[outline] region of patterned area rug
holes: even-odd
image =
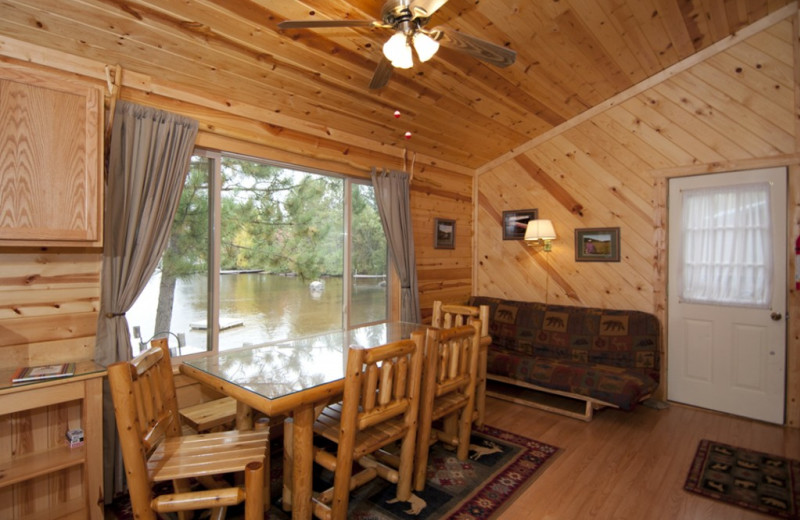
[[[794,460],[736,447],[708,440],[701,440],[684,488],[689,491],[745,508],[751,509],[779,518],[796,519],[800,518],[798,508],[800,501],[800,461]]]
[[[362,520],[413,520],[454,519],[487,520],[495,517],[543,472],[547,464],[553,460],[559,449],[537,441],[487,426],[472,431],[469,461],[458,461],[454,452],[446,449],[439,443],[433,446],[429,457],[427,486],[424,491],[413,496],[411,502],[395,502],[395,486],[381,479],[376,479],[352,493],[348,518]],[[120,519],[132,518],[127,496],[120,496],[109,508]],[[271,473],[273,481],[273,497],[279,496],[281,455],[273,452]],[[290,518],[290,514],[283,512],[279,503],[274,503],[267,518],[283,520]],[[322,473],[316,476],[315,489],[324,489],[329,483],[330,474]],[[241,518],[238,511],[229,511],[228,519]]]

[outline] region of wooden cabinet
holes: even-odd
[[[83,519],[102,520],[104,515],[103,493],[102,382],[105,369],[91,361],[77,362],[75,375],[67,378],[18,386],[10,386],[11,370],[0,371],[0,518],[27,519]],[[70,448],[65,432],[80,427],[84,433],[84,445]]]
[[[0,245],[100,246],[102,241],[102,133],[103,97],[102,88],[79,81],[70,76],[45,73],[35,69],[0,63]]]

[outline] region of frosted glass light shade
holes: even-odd
[[[428,35],[420,32],[416,32],[413,37],[414,48],[421,62],[426,62],[435,55],[439,48],[439,43]]]
[[[387,59],[389,59],[394,67],[405,69],[413,67],[412,50],[407,37],[402,31],[397,31],[383,46],[383,52]]]
[[[532,220],[528,222],[524,238],[524,240],[552,240],[556,238],[556,234],[552,222],[547,219],[540,219],[536,220]]]

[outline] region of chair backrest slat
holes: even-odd
[[[489,305],[473,306],[454,304],[446,304],[438,300],[433,303],[432,327],[445,329],[471,324],[474,319],[481,319],[481,329],[480,333],[481,337],[485,337],[489,335]]]
[[[481,324],[479,320],[473,320],[472,324],[446,329],[429,328],[426,341],[426,371],[423,400],[429,400],[456,391],[466,394],[474,391],[478,366],[479,333]]]
[[[379,374],[379,366],[372,364],[374,365],[368,365],[365,371],[364,384],[362,395],[362,408],[367,411],[371,410],[375,407],[378,388]]]
[[[378,393],[378,405],[384,407],[394,398],[393,389],[394,391],[393,379],[394,375],[393,371],[394,367],[394,363],[390,360],[385,360],[380,367],[380,379]]]
[[[409,413],[410,407],[416,409],[418,404],[421,373],[423,337],[421,333],[415,333],[413,339],[404,340],[369,349],[351,347],[348,354],[348,364],[346,369],[345,390],[343,398],[342,423],[347,424],[350,420],[357,424],[357,429],[362,430],[396,416]],[[354,410],[351,404],[354,398],[361,406]]]
[[[399,357],[395,366],[395,374],[392,394],[394,399],[400,399],[407,396],[408,368],[408,357]]]

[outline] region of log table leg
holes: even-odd
[[[293,468],[294,461],[293,454],[293,430],[294,418],[287,418],[284,422],[284,436],[283,441],[284,445],[283,460],[282,510],[287,511],[291,511],[292,505],[292,492]]]
[[[312,404],[303,404],[293,411],[294,420],[292,436],[293,440],[293,467],[292,484],[293,488],[291,493],[292,505],[292,519],[310,520],[312,516],[312,483],[313,461],[313,432],[314,408]]]

